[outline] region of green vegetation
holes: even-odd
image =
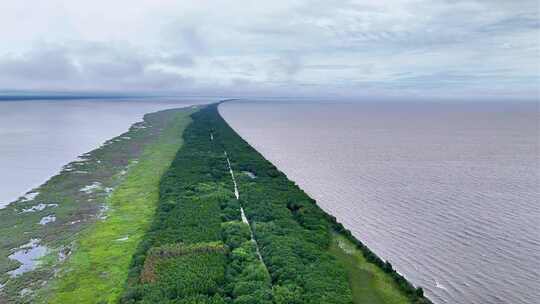
[[[233,213],[239,214],[238,204],[229,203],[233,198],[231,179],[224,178],[228,175],[222,150],[210,141],[208,130],[200,126],[204,121],[196,119],[198,112],[192,115],[194,120],[184,133],[184,145],[178,152],[170,167],[163,176],[160,185],[159,203],[153,223],[133,257],[126,290],[122,299],[123,303],[225,303],[224,284],[225,270],[227,262],[226,249],[221,241],[221,224],[223,218],[234,217]],[[190,252],[187,254],[167,253],[174,247],[176,252]],[[236,207],[235,213],[230,209]]]
[[[360,242],[333,217],[322,211],[310,197],[234,132],[220,116],[215,103],[196,111],[177,110],[165,111],[158,115],[145,117],[156,127],[129,131],[146,139],[144,149],[138,149],[139,162],[132,162],[127,176],[120,172],[127,164],[115,167],[108,157],[95,158],[94,167],[104,160],[112,169],[99,183],[99,188],[119,185],[109,198],[107,191],[86,197],[91,208],[99,198],[109,209],[106,219],[96,220],[70,234],[62,233],[54,239],[58,243],[37,270],[20,276],[33,278],[42,274],[39,282],[50,280],[31,300],[55,303],[100,303],[239,304],[274,304],[431,303],[423,295],[422,289],[413,286]],[[85,204],[70,202],[58,207],[58,211],[81,213]],[[23,280],[9,280],[7,287],[10,295],[20,293]],[[81,188],[80,184],[69,185],[71,174],[58,177],[64,183],[57,186]],[[6,253],[3,261],[0,256],[0,269],[14,269]],[[17,240],[10,248],[22,245],[24,240]],[[50,269],[58,269],[57,276],[52,277]],[[62,222],[75,217],[64,217],[59,212]],[[59,257],[71,254],[65,263]],[[20,201],[19,209],[30,205]],[[230,167],[236,178],[236,186],[231,176]],[[237,186],[240,197],[234,195]],[[89,185],[89,180],[84,180],[83,185]],[[48,214],[40,211],[39,216]]]
[[[170,164],[181,144],[180,134],[190,121],[188,117],[191,111],[177,112],[174,120],[156,142],[147,147],[137,163],[132,165],[126,179],[113,193],[108,205],[110,209],[106,220],[98,222],[81,237],[77,244],[77,250],[64,266],[59,278],[54,281],[51,287],[52,296],[47,302],[54,303],[94,303],[98,302],[115,303],[124,286],[132,255],[152,220],[159,196],[159,182],[161,177]]]
[[[274,292],[274,303],[352,303],[352,295],[348,282],[346,270],[327,250],[331,240],[330,226],[323,213],[312,200],[283,174],[244,141],[219,117],[215,108],[210,107],[205,114],[209,116],[217,116],[214,121],[214,138],[217,138],[227,151],[233,167],[237,172],[248,171],[256,175],[256,180],[242,174],[237,174],[241,203],[252,226],[256,240],[260,247],[261,254],[270,274]]]
[[[347,270],[349,277],[349,283],[351,287],[353,295],[353,302],[356,304],[362,303],[383,304],[404,304],[409,303],[409,299],[399,291],[394,280],[381,269],[374,264],[367,261],[360,250],[353,243],[343,236],[338,234],[334,233],[330,251],[335,256],[341,261]]]
[[[259,258],[256,249],[256,244],[251,238],[251,233],[249,225],[245,223],[236,221],[223,223],[222,227],[224,241],[230,250],[226,275],[228,283],[225,288],[227,294],[233,299],[233,303],[238,304],[249,303],[272,304],[272,290],[271,279],[266,267]]]
[[[384,273],[386,284],[377,284],[373,286],[383,301],[391,303],[396,300],[414,303],[431,303],[423,294],[422,289],[413,286],[393,269],[390,263],[384,262],[359,241],[331,216],[322,211],[312,199],[282,173],[243,140],[221,119],[215,119],[216,131],[214,136],[220,139],[230,158],[233,168],[239,172],[249,172],[257,177],[255,179],[241,173],[238,182],[241,195],[241,203],[252,226],[264,260],[272,277],[274,289],[274,298],[276,303],[341,303],[362,302],[363,295],[359,293],[358,285],[352,286],[343,282],[354,280],[354,273],[344,268],[349,266],[332,248],[335,231],[352,243],[365,259],[357,262],[369,261],[373,274],[380,275]],[[277,289],[289,297],[283,301],[278,297]],[[207,111],[218,112],[211,108]],[[402,297],[394,296],[401,293]]]
[[[100,299],[114,299],[123,286],[133,250],[144,231],[145,225],[151,220],[158,197],[159,179],[172,160],[181,143],[181,132],[189,122],[190,109],[162,111],[145,115],[144,121],[134,124],[129,131],[108,141],[101,147],[83,155],[81,160],[70,163],[57,175],[35,190],[38,195],[30,199],[22,198],[0,211],[0,283],[6,284],[0,292],[0,303],[37,303],[49,298],[52,302],[71,303],[94,303]],[[47,255],[42,258],[38,268],[13,277],[5,272],[18,268],[19,263],[7,257],[23,244],[28,243],[31,239],[39,240],[39,244],[48,248]],[[56,221],[43,225],[38,224],[41,218],[48,215],[55,215]],[[48,206],[42,210],[23,212],[41,204]]]
[[[416,288],[401,275],[395,271],[390,263],[381,259],[360,241],[355,238],[349,230],[345,229],[341,223],[337,223],[334,217],[330,215],[325,215],[329,218],[334,230],[338,234],[335,238],[335,242],[343,248],[349,248],[348,251],[354,256],[357,263],[357,267],[370,271],[373,276],[382,278],[381,273],[386,275],[385,279],[374,280],[377,292],[381,298],[390,303],[393,301],[398,301],[398,297],[389,289],[400,291],[411,303],[418,304],[428,304],[432,303],[429,299],[424,296],[422,287]],[[351,261],[350,257],[344,256],[333,247],[333,253],[346,264]],[[349,277],[357,275],[350,268],[349,273]],[[361,291],[360,284],[353,287]],[[365,297],[371,297],[367,293]],[[393,280],[393,284],[388,283]],[[360,258],[359,252],[363,258]],[[386,284],[382,284],[383,280]],[[356,249],[353,252],[352,248]]]
[[[329,225],[316,205],[306,207],[304,217],[291,211],[287,203],[290,196],[304,193],[286,186],[295,186],[235,134],[217,113],[216,104],[193,114],[193,122],[184,133],[185,145],[181,148],[171,166],[162,179],[160,202],[154,223],[134,258],[127,291],[123,299],[125,303],[144,302],[149,289],[163,286],[155,283],[150,285],[141,278],[143,266],[154,248],[170,244],[191,244],[220,241],[222,236],[230,253],[224,267],[227,271],[225,284],[217,290],[202,290],[198,295],[214,299],[218,296],[228,302],[242,303],[266,301],[280,303],[351,303],[352,297],[345,270],[327,250],[330,240]],[[233,203],[232,182],[224,155],[225,151],[234,156],[233,162],[251,164],[251,171],[258,173],[257,182],[241,183],[241,194],[248,197],[239,202],[245,206],[258,242],[261,246],[261,253],[267,268],[258,260],[254,244],[241,233],[242,229],[231,229],[235,224],[228,223],[221,225],[222,220],[240,215],[239,205]],[[152,291],[150,293],[164,296],[160,301],[177,301],[188,294]],[[171,271],[170,275],[183,284],[192,285],[189,278]],[[311,212],[318,214],[319,219],[312,219]],[[252,269],[254,273],[250,273],[240,267]]]
[[[142,291],[142,298],[140,303],[163,303],[170,299],[180,299],[185,302],[189,303],[193,301],[200,302],[222,303],[221,298],[217,294],[224,282],[225,250],[224,246],[218,242],[211,243],[201,243],[188,245],[178,244],[166,245],[150,249],[147,256],[141,273]]]
[[[314,201],[237,135],[218,114],[216,105],[210,105],[192,115],[193,122],[184,133],[184,144],[161,181],[159,206],[152,226],[134,256],[126,290],[121,303],[147,303],[151,301],[163,303],[274,303],[278,304],[323,303],[360,303],[366,300],[375,303],[430,303],[423,297],[421,289],[416,289],[395,272],[388,263],[379,264],[380,259],[362,246],[332,217],[323,212]],[[237,201],[233,195],[234,184],[228,171],[227,156],[236,175],[240,197]],[[249,225],[240,221],[240,207],[244,209]],[[180,250],[183,254],[169,254],[170,247]],[[344,252],[344,245],[352,247],[353,251]],[[208,245],[215,249],[223,247],[224,251],[208,249]],[[191,275],[200,270],[204,275]],[[250,172],[254,178],[240,172]],[[200,248],[191,251],[184,248]],[[160,268],[155,265],[170,265]],[[171,285],[165,282],[177,282]]]

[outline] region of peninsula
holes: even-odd
[[[146,115],[144,122],[136,124],[127,132],[65,167],[62,172],[37,189],[0,211],[0,303],[290,303],[431,303],[423,294],[422,289],[413,286],[393,269],[391,264],[380,259],[331,216],[318,207],[316,202],[240,137],[222,118],[217,110],[219,103],[211,105],[163,111]]]

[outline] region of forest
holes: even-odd
[[[192,114],[192,122],[183,133],[184,144],[161,180],[159,202],[153,223],[133,256],[129,275],[121,303],[269,303],[283,304],[320,303],[337,304],[356,303],[351,290],[347,269],[329,250],[333,233],[340,233],[353,242],[366,258],[391,276],[410,303],[431,303],[423,295],[422,288],[416,288],[393,270],[392,266],[375,255],[331,216],[327,214],[301,189],[234,132],[219,115],[218,104],[212,104]],[[233,180],[228,165],[228,158],[235,177],[240,198],[235,197]],[[242,220],[241,207],[245,213],[246,220]]]

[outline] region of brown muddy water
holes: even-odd
[[[540,238],[539,115],[537,103],[416,103],[412,102],[390,103],[347,103],[268,101],[263,102],[243,101],[223,103],[219,109],[224,118],[247,141],[312,196],[324,210],[332,214],[381,257],[388,260],[413,283],[424,287],[428,296],[436,303],[540,303]]]

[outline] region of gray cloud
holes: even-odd
[[[199,33],[197,28],[189,27],[181,30],[183,41],[188,48],[194,52],[204,52],[206,49],[206,45],[204,41],[204,40]]]
[[[173,53],[171,54],[167,54],[157,58],[155,60],[161,63],[166,64],[177,67],[191,67],[195,66],[195,61],[193,57],[188,55],[189,54],[181,53]]]
[[[246,5],[231,0],[199,2],[137,0],[133,2],[96,0],[92,2],[53,0],[38,11],[28,10],[33,1],[22,0],[6,4],[0,14],[0,27],[13,30],[0,32],[0,89],[141,90],[173,91],[206,94],[263,94],[295,95],[342,94],[350,96],[360,96],[366,93],[383,95],[430,94],[434,96],[455,96],[459,94],[504,96],[514,94],[530,98],[538,98],[540,82],[540,19],[538,2],[534,0],[513,1],[483,0],[416,0],[412,1],[384,0],[310,1],[304,0],[292,2],[283,0]],[[26,12],[23,18],[14,18],[16,12]],[[65,7],[62,11],[55,10],[59,6]]]
[[[69,46],[57,45],[38,46],[30,52],[16,57],[4,57],[0,62],[0,83],[5,83],[14,87],[22,83],[29,89],[49,89],[72,90],[76,89],[93,90],[133,90],[137,91],[152,90],[169,90],[182,89],[193,83],[192,78],[178,73],[163,70],[155,66],[172,63],[176,66],[192,65],[191,57],[181,57],[175,54],[168,56],[148,56],[140,54],[126,46],[111,46],[106,44],[78,42],[71,41]]]
[[[284,76],[289,78],[297,74],[302,70],[303,66],[299,55],[294,53],[288,53],[282,55],[275,59],[270,60],[269,64],[272,68],[271,71],[272,77],[282,77]]]
[[[0,73],[5,77],[9,77],[16,81],[35,80],[41,80],[46,79],[50,81],[66,80],[76,75],[78,72],[72,61],[63,50],[50,49],[46,48],[41,50],[35,50],[30,53],[19,56],[7,56],[0,59]]]

